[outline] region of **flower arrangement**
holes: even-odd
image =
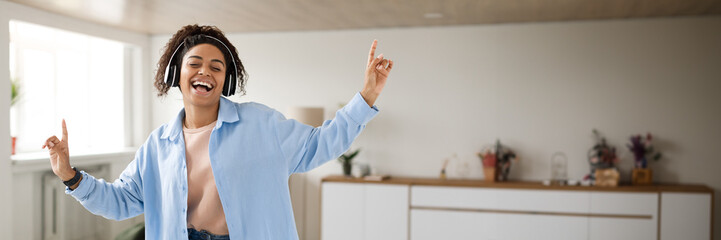
[[[661,152],[656,152],[652,144],[652,137],[651,133],[647,133],[644,139],[641,135],[632,135],[630,138],[630,142],[627,146],[634,156],[635,162],[635,168],[647,168],[647,160],[649,156],[655,161],[658,161],[662,156]]]
[[[484,173],[486,173],[486,178],[490,181],[507,181],[510,170],[511,160],[517,159],[517,155],[513,151],[508,148],[501,145],[500,141],[497,139],[495,146],[491,148],[487,148],[482,151],[477,153],[481,160],[484,168]],[[493,176],[493,179],[488,177]]]
[[[617,162],[618,163],[619,159],[616,153],[616,148],[608,144],[605,137],[602,137],[599,132],[595,129],[593,129],[593,132],[596,143],[588,152],[588,156],[591,167],[591,173],[587,175],[584,179],[588,179],[595,180],[596,178],[595,174],[595,170],[600,169],[604,169],[613,168]]]

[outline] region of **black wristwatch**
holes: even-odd
[[[82,175],[77,169],[78,168],[74,167],[71,169],[75,170],[75,174],[73,178],[67,181],[63,181],[64,185],[65,185],[68,187],[70,187],[76,184],[80,179]]]

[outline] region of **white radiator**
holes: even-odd
[[[42,175],[42,196],[41,206],[42,240],[74,240],[97,239],[112,239],[109,233],[111,221],[100,216],[93,215],[71,196],[64,194],[65,187],[56,175],[51,172]],[[92,168],[85,168],[81,169],[98,178],[108,179],[109,171],[109,167],[105,165]]]

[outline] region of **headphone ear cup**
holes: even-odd
[[[173,87],[178,87],[179,85],[180,79],[180,68],[174,65],[173,67],[174,71],[173,78]]]
[[[170,87],[174,87],[179,85],[177,78],[178,77],[177,70],[176,66],[172,65],[169,65],[166,70],[165,79],[165,83]]]
[[[232,74],[228,74],[226,78],[226,80],[224,84],[223,93],[224,96],[230,96],[234,95],[235,91],[235,80]]]
[[[165,80],[165,84],[171,87],[172,82],[172,78],[170,77],[171,71],[171,69],[173,69],[169,64],[166,68],[164,76]]]
[[[231,75],[231,79],[230,84],[231,88],[230,89],[230,94],[233,95],[235,94],[236,90],[237,80],[235,75]]]

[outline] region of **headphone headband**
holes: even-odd
[[[238,78],[238,72],[235,60],[233,54],[230,50],[228,46],[222,41],[214,37],[208,35],[202,34],[192,35],[187,37],[195,36],[199,36],[209,38],[214,40],[218,42],[224,46],[231,58],[232,64],[235,74],[231,75],[228,71],[226,75],[225,83],[222,94],[225,96],[232,96],[235,92],[235,88],[236,82]],[[178,82],[179,78],[176,73],[179,68],[172,64],[176,54],[183,45],[185,40],[183,40],[173,52],[166,67],[165,72],[165,82],[171,87],[179,86]],[[172,73],[172,77],[168,76]]]

